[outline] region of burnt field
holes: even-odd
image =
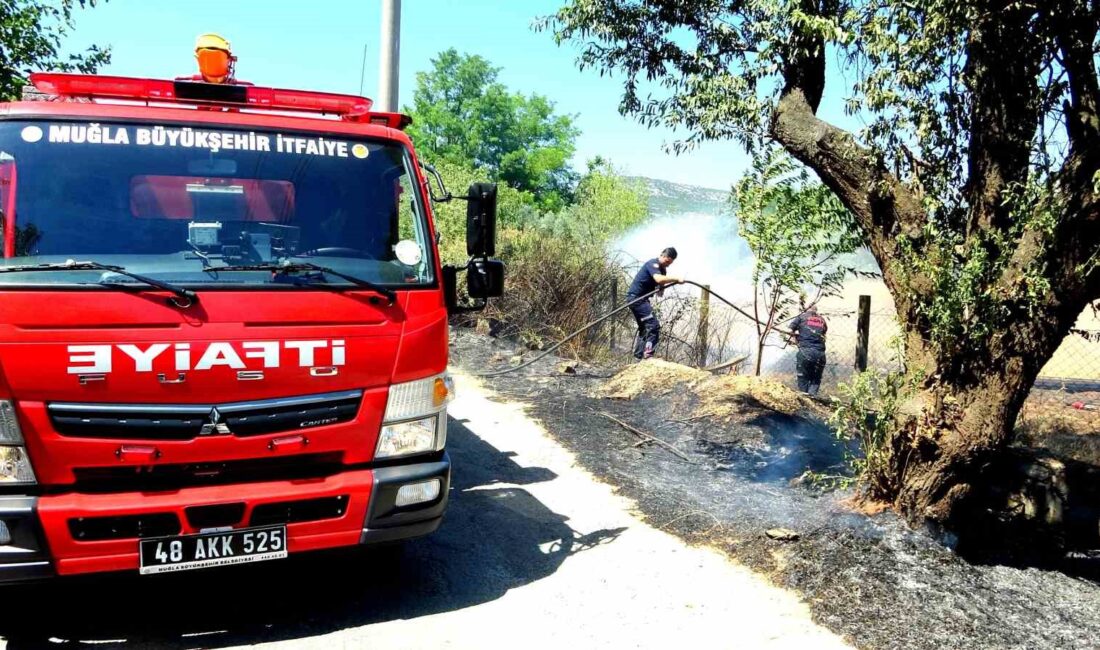
[[[736,560],[768,575],[778,585],[798,591],[810,606],[816,621],[865,648],[1096,648],[1100,638],[1100,589],[1091,562],[1073,566],[1078,572],[965,561],[940,538],[909,528],[889,511],[873,514],[857,512],[847,505],[848,491],[821,491],[804,479],[807,469],[825,476],[842,472],[844,454],[823,422],[824,408],[780,385],[733,377],[711,378],[673,366],[650,362],[614,378],[614,369],[578,365],[572,374],[561,373],[557,359],[549,358],[518,372],[481,380],[504,399],[523,402],[551,434],[575,454],[579,464],[636,502],[641,515],[655,526],[694,542],[719,547]],[[469,374],[507,368],[518,351],[510,343],[460,330],[452,342],[452,363]]]

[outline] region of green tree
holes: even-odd
[[[431,71],[418,73],[412,106],[405,109],[415,119],[408,131],[424,157],[431,160],[446,159],[465,165],[489,170],[495,179],[517,190],[530,193],[544,209],[557,210],[566,204],[576,177],[569,165],[578,133],[572,117],[554,114],[554,104],[544,97],[510,92],[498,79],[499,69],[480,56],[461,54],[450,48],[433,58]]]
[[[915,402],[896,415],[877,496],[890,499],[912,519],[962,525],[981,512],[991,469],[1008,445],[1016,417],[1038,373],[1089,303],[1100,298],[1100,93],[1096,64],[1100,11],[1098,0],[696,0],[573,0],[542,25],[581,47],[579,65],[625,76],[622,110],[649,124],[665,124],[691,132],[685,143],[732,138],[747,146],[768,136],[813,170],[853,214],[893,296],[905,340],[906,367],[916,378]],[[854,134],[819,116],[827,78],[849,81],[843,107],[867,127]]]
[[[0,0],[0,101],[10,101],[19,99],[30,72],[42,70],[93,72],[110,61],[110,50],[93,45],[84,53],[70,54],[66,57],[61,54],[61,42],[74,26],[73,12],[76,7],[93,7],[97,0]]]
[[[648,215],[647,190],[642,182],[627,179],[607,160],[598,157],[588,162],[588,171],[577,184],[572,203],[558,212],[544,214],[538,220],[537,226],[555,236],[569,237],[573,241],[582,242],[602,252],[607,242],[643,221]]]
[[[643,221],[648,215],[648,200],[646,187],[642,181],[626,179],[607,159],[597,158],[588,162],[588,171],[578,184],[575,195],[576,211],[583,215],[582,221],[589,224],[588,236],[601,241],[605,241],[624,232]]]
[[[817,292],[808,302],[815,302],[823,296],[837,294],[850,270],[839,263],[843,255],[855,252],[863,242],[851,214],[827,187],[811,180],[808,173],[779,148],[767,146],[760,149],[751,169],[735,184],[731,198],[737,215],[739,231],[754,255],[753,275],[754,297],[753,306],[757,332],[756,375],[760,374],[764,348],[770,335],[801,308],[798,295],[811,287]]]

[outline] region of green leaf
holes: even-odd
[[[110,49],[93,45],[84,53],[62,53],[62,41],[74,27],[73,10],[77,7],[95,7],[95,0],[0,0],[0,101],[18,100],[31,72],[51,70],[91,73],[110,62]]]

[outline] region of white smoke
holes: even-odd
[[[655,257],[666,247],[676,247],[679,256],[668,272],[710,287],[719,294],[750,312],[753,298],[752,270],[754,258],[745,240],[738,234],[736,217],[728,213],[682,212],[652,218],[613,242],[612,247],[619,260],[633,273],[641,262]],[[756,355],[756,326],[747,319],[727,313],[727,319],[720,318],[715,310],[725,309],[712,300],[711,343],[708,358],[711,363],[716,363],[740,354]],[[775,340],[765,349],[763,366],[766,371],[791,364],[792,349],[783,349],[779,336],[772,336]],[[693,340],[695,323],[685,322],[676,334],[688,340]],[[696,296],[701,292],[696,286],[675,287],[673,294]],[[744,367],[751,370],[751,362]]]
[[[736,303],[751,303],[753,290],[751,280],[753,258],[746,242],[738,235],[736,218],[731,215],[696,212],[684,212],[650,219],[613,242],[613,249],[624,263],[630,265],[656,257],[665,247],[676,247],[679,256],[668,272],[673,275],[683,276],[698,283],[711,285],[714,290]]]

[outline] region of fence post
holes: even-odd
[[[710,302],[710,285],[704,285],[701,297],[699,320],[697,334],[697,364],[700,368],[706,365],[707,361],[709,346],[708,337]]]
[[[611,303],[612,309],[618,308],[618,290],[619,278],[616,276],[611,278]],[[616,333],[617,328],[616,323],[617,319],[611,318],[609,325],[609,350],[614,351],[616,347]]]
[[[871,296],[862,294],[859,298],[859,305],[857,325],[857,344],[855,356],[855,366],[856,370],[861,372],[866,371],[868,364],[869,334],[869,329]]]

